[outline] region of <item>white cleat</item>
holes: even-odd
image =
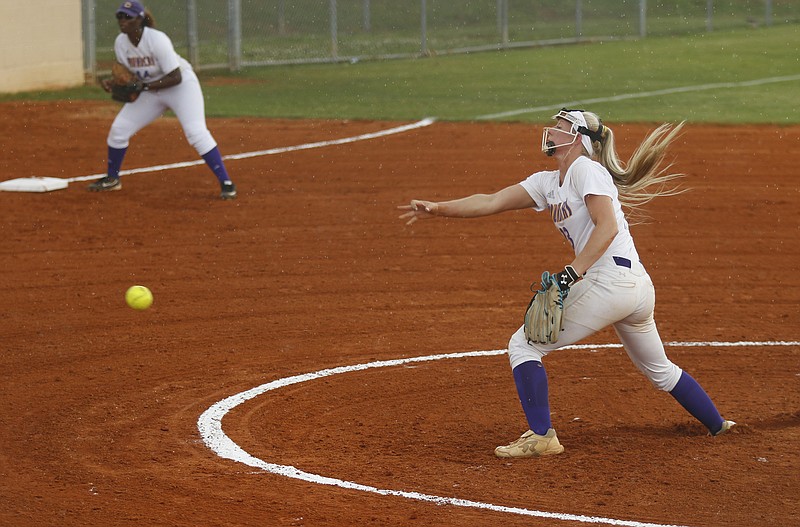
[[[550,428],[545,435],[539,435],[530,430],[524,433],[521,437],[510,444],[505,446],[498,446],[495,450],[495,456],[502,458],[521,458],[560,454],[564,451],[564,447],[560,443],[557,437],[554,429]]]
[[[718,436],[723,434],[727,432],[735,425],[736,425],[736,422],[727,420],[723,420],[722,426],[719,431],[711,435],[716,436]]]

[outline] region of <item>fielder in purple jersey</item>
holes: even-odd
[[[229,176],[216,143],[206,125],[203,94],[197,77],[190,64],[176,53],[169,37],[164,33],[154,28],[154,17],[138,1],[124,1],[115,13],[121,32],[116,38],[114,48],[117,61],[133,72],[142,83],[143,90],[135,101],[124,105],[112,124],[107,140],[108,148],[108,161],[107,176],[89,185],[90,191],[113,191],[121,189],[119,173],[131,137],[169,109],[175,113],[189,142],[204,160],[219,181],[222,199],[234,199],[237,194],[236,188]],[[111,92],[110,82],[106,80],[101,83],[105,91]]]
[[[508,353],[518,394],[530,429],[514,442],[495,448],[495,455],[504,458],[529,457],[558,454],[564,451],[551,424],[547,376],[541,360],[549,352],[577,342],[610,325],[614,328],[631,360],[656,388],[668,392],[715,437],[727,431],[736,423],[723,419],[702,386],[668,358],[654,321],[655,292],[653,284],[638,255],[623,208],[636,212],[638,207],[656,197],[673,193],[663,185],[679,176],[660,169],[667,147],[683,126],[662,125],[650,134],[636,150],[627,165],[621,162],[616,152],[613,132],[593,112],[563,109],[554,117],[556,124],[543,130],[542,150],[557,161],[559,169],[534,173],[523,181],[492,194],[478,194],[450,201],[438,202],[415,200],[400,207],[408,224],[438,216],[467,218],[487,216],[511,210],[530,208],[549,212],[557,229],[573,247],[576,258],[560,273],[572,277],[565,303],[563,329],[555,344],[539,344],[528,342],[522,325],[510,339]]]

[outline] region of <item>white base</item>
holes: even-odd
[[[63,179],[50,177],[32,177],[28,178],[19,178],[0,182],[0,191],[23,192],[47,192],[67,188],[69,182]]]

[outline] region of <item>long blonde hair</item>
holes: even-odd
[[[590,131],[595,132],[601,128],[600,140],[592,142],[595,160],[602,164],[610,173],[619,192],[619,200],[630,219],[640,222],[647,218],[641,207],[657,197],[675,195],[687,191],[669,183],[685,175],[678,173],[669,173],[672,163],[662,167],[668,147],[680,132],[685,122],[674,125],[666,123],[659,126],[646,137],[636,149],[627,163],[621,161],[616,151],[614,135],[613,131],[602,123],[596,114],[584,111],[583,114]]]

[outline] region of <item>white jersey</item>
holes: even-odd
[[[148,83],[158,80],[180,67],[183,79],[194,77],[195,75],[191,66],[187,61],[178,55],[174,49],[171,39],[164,33],[151,27],[144,27],[142,37],[138,45],[134,46],[126,34],[120,33],[116,38],[114,47],[117,61],[124,65],[134,73],[141,80]]]
[[[637,263],[639,258],[618,198],[618,191],[609,172],[600,164],[582,155],[569,168],[561,186],[559,170],[536,172],[520,183],[535,202],[535,210],[539,211],[548,210],[556,227],[573,247],[576,255],[582,251],[595,227],[584,201],[586,195],[603,195],[611,198],[619,231],[604,255],[622,257]]]

